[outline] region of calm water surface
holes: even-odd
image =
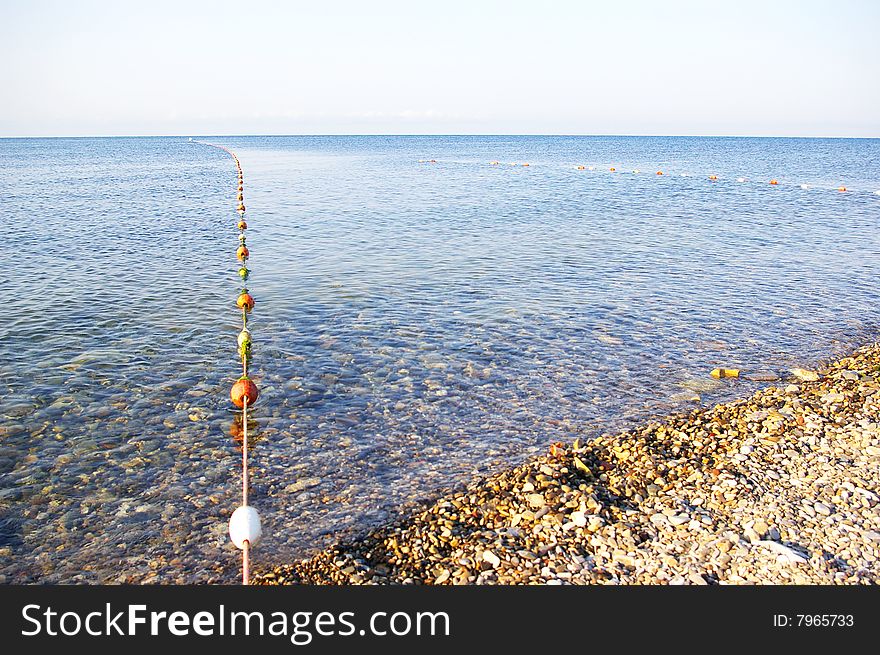
[[[238,153],[244,169],[254,296],[255,372],[263,391],[255,415],[260,439],[253,454],[254,503],[262,513],[266,538],[254,555],[258,565],[300,555],[394,516],[401,507],[524,458],[554,442],[620,429],[651,416],[745,395],[761,383],[744,380],[715,382],[707,374],[716,365],[769,374],[818,362],[878,337],[880,309],[880,140],[551,137],[214,137]],[[0,328],[0,580],[7,582],[234,582],[240,561],[225,532],[239,492],[239,431],[226,396],[236,370],[234,165],[225,153],[178,138],[0,140],[0,167],[8,230],[0,248],[6,276],[6,314]]]

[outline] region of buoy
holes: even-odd
[[[740,178],[737,178],[737,182],[743,183],[746,182],[746,178],[742,177],[738,177]]]
[[[238,248],[236,253],[237,257],[240,261],[243,261],[249,257],[249,251],[246,246],[243,245]]]
[[[240,348],[247,344],[251,344],[251,336],[249,331],[245,327],[239,334],[237,338],[237,342],[239,347]]]
[[[768,183],[772,185],[777,185],[778,183],[778,181],[774,179],[773,179]]]
[[[244,405],[244,398],[247,397],[249,407],[255,403],[259,395],[259,392],[255,384],[246,376],[241,376],[233,386],[230,393],[230,397],[234,405],[242,409]]]
[[[663,175],[663,172],[662,171],[658,171],[657,170],[656,175],[661,176]]]
[[[497,161],[492,161],[488,163],[490,163],[490,165],[497,165],[500,163]]]
[[[522,165],[523,167],[527,167],[531,164],[527,163],[523,163]]]
[[[251,506],[244,505],[238,507],[233,513],[229,522],[229,532],[231,540],[236,547],[240,549],[244,549],[246,541],[252,547],[259,543],[262,536],[262,532],[260,520],[257,510]]]
[[[247,229],[247,225],[246,221],[242,220],[240,220],[237,225],[238,229],[242,230],[246,230]]]
[[[581,165],[579,165],[578,167],[577,165],[577,170],[585,170],[586,167]]]
[[[238,191],[243,191],[243,186],[244,185],[240,184],[238,186]]]
[[[592,171],[595,170],[595,166],[590,166],[589,165],[588,170]]]
[[[616,168],[614,167],[610,167],[610,172],[615,172],[616,170]]]
[[[634,174],[638,174],[640,171],[639,169],[635,169],[632,171]]]
[[[239,276],[243,280],[247,280],[249,276],[250,270],[245,267],[241,267],[238,271]]]
[[[237,210],[238,212],[243,213],[246,211],[245,205],[243,203],[239,203]]]
[[[243,193],[239,192],[237,196],[237,200],[242,201],[243,201]]]
[[[718,179],[717,175],[711,175],[710,174],[709,179],[714,181]]]
[[[838,191],[841,192],[846,192],[847,190],[848,189],[844,186],[840,186],[839,188],[838,186]]]
[[[239,296],[236,303],[239,308],[245,309],[246,312],[250,312],[253,309],[255,302],[252,296],[245,290]]]
[[[243,232],[240,232],[238,236],[240,242],[243,246],[245,244],[246,236],[247,235]]]
[[[733,369],[717,368],[712,370],[710,374],[712,378],[718,379],[722,378],[735,377],[733,378],[739,377],[740,371],[737,369]]]

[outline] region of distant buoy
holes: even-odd
[[[616,170],[616,168],[614,167],[610,167],[610,172],[615,172]]]
[[[247,225],[246,221],[242,220],[240,220],[237,225],[238,229],[242,230],[246,230],[247,229]]]
[[[248,377],[243,376],[236,381],[231,390],[230,395],[231,400],[236,407],[243,408],[244,404],[244,398],[247,397],[249,407],[257,401],[259,394],[257,387]]]
[[[777,185],[778,183],[778,181],[774,179],[773,179],[768,183],[772,185]]]
[[[663,172],[662,171],[658,171],[657,170],[656,175],[661,176],[663,175]]]
[[[249,276],[250,272],[250,270],[245,267],[241,267],[238,271],[239,276],[243,280],[247,280]]]
[[[244,213],[246,210],[245,205],[242,203],[240,203],[237,208],[237,211],[240,213]]]
[[[246,246],[242,245],[237,249],[236,254],[237,258],[241,261],[243,261],[249,257],[249,251]]]
[[[238,334],[237,341],[239,348],[246,346],[251,344],[251,336],[249,331],[245,328]]]
[[[838,186],[838,191],[841,192],[846,192],[847,190],[848,189],[844,186],[840,186],[839,188]]]
[[[631,172],[634,174],[636,174],[640,173],[640,171],[639,169],[635,169]]]
[[[594,166],[590,166],[589,165],[588,170],[592,171],[596,169],[595,168]]]
[[[742,183],[746,182],[746,178],[740,177],[736,180],[741,183]]]
[[[251,312],[254,306],[255,302],[252,296],[245,290],[239,296],[236,303],[239,308],[244,309],[247,313]]]
[[[808,184],[800,184],[800,188],[806,190],[810,188]]]
[[[498,165],[499,163],[498,161],[494,161],[494,160],[489,162],[491,166],[492,165]]]
[[[577,170],[585,170],[586,167],[581,165],[579,165],[578,167],[577,165]]]
[[[709,175],[709,179],[714,181],[718,179],[717,175]]]
[[[531,165],[528,163],[522,163],[522,166],[524,167],[528,167]]]
[[[233,513],[229,522],[229,532],[231,540],[236,547],[240,549],[245,549],[245,541],[250,546],[255,546],[261,540],[262,532],[259,515],[257,511],[253,506],[242,506],[238,507]]]

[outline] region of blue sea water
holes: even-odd
[[[714,381],[707,374],[717,366],[741,368],[744,374],[784,374],[793,366],[809,366],[877,338],[880,315],[880,140],[644,137],[375,137],[203,137],[237,152],[244,170],[252,277],[255,377],[260,385],[251,500],[262,513],[266,538],[255,554],[256,566],[300,555],[394,517],[405,506],[527,457],[552,443],[624,428],[647,418],[746,395],[763,383],[743,379]],[[240,461],[228,390],[237,373],[235,168],[228,154],[181,138],[0,139],[0,166],[7,232],[0,248],[6,282],[6,315],[0,326],[0,578],[7,582],[233,582],[239,559],[226,534],[226,521],[238,502]]]

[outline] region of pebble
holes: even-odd
[[[458,584],[880,584],[880,498],[877,494],[880,447],[880,345],[871,345],[817,371],[794,369],[800,384],[765,388],[746,399],[658,419],[618,434],[604,434],[590,440],[581,432],[573,446],[559,445],[517,466],[475,481],[466,490],[452,492],[362,536],[324,548],[310,558],[256,572],[256,583],[369,584],[453,583]]]

